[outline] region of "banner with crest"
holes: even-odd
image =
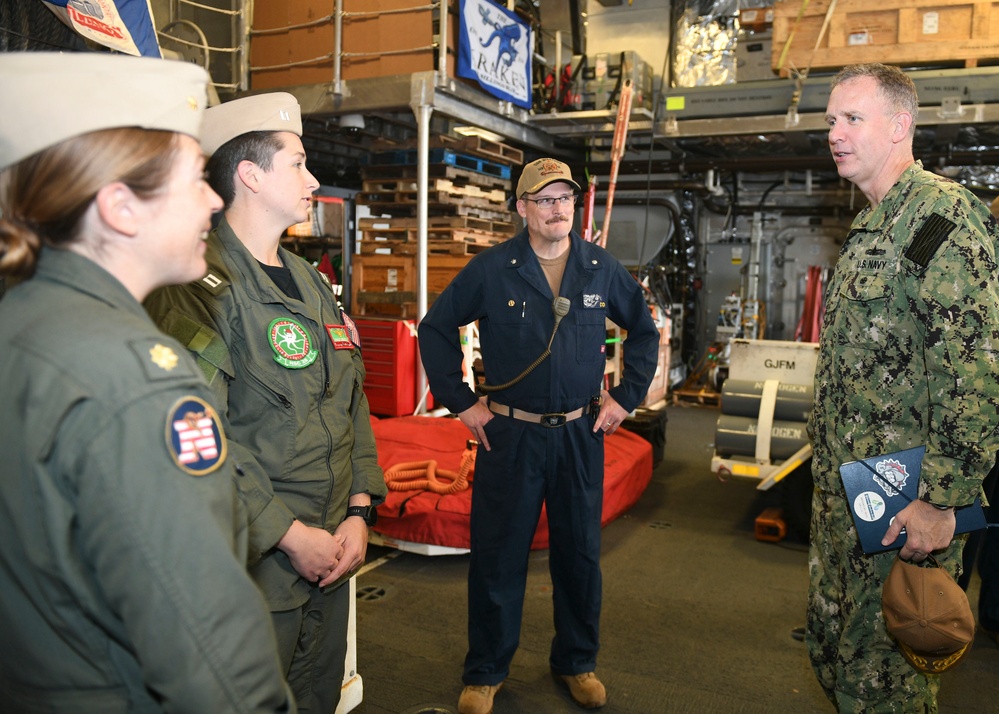
[[[84,37],[113,50],[136,56],[160,57],[161,53],[153,23],[149,0],[42,0],[63,22]]]
[[[460,0],[460,33],[457,72],[459,76],[475,79],[484,89],[493,95],[527,109],[532,107],[531,61],[533,45],[530,26],[513,13],[489,0]]]

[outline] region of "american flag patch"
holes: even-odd
[[[347,328],[348,335],[351,341],[359,348],[361,347],[360,336],[355,324],[345,311],[341,307],[341,317],[345,327]]]
[[[169,412],[167,422],[167,446],[176,465],[186,472],[193,475],[205,475],[217,469],[225,458],[226,450],[226,440],[217,413],[206,401],[194,396],[188,396],[177,401]]]

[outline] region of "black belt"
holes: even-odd
[[[584,415],[588,409],[582,407],[567,413],[561,412],[537,414],[489,401],[489,409],[497,414],[528,422],[540,424],[548,428],[554,428],[559,427]]]

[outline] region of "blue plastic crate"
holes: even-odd
[[[445,164],[479,173],[504,179],[510,179],[512,170],[509,166],[465,154],[461,154],[449,149],[431,149],[428,157],[430,164]],[[417,150],[398,150],[394,151],[375,153],[370,159],[370,164],[396,164],[411,165],[417,162]]]

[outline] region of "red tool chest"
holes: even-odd
[[[411,415],[415,411],[418,399],[416,388],[418,369],[418,351],[415,320],[364,318],[353,318],[361,338],[362,353],[366,370],[364,390],[368,399],[371,413],[377,416],[392,417]],[[433,405],[428,401],[428,409]]]

